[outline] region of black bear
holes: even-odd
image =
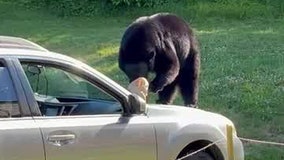
[[[147,17],[141,17],[134,21],[126,30],[122,38],[119,51],[119,58],[118,60],[120,69],[125,72],[131,82],[132,81],[139,77],[143,77],[148,78],[148,73],[153,71],[156,75],[155,77],[150,83],[149,90],[157,94],[158,92],[159,98],[156,103],[168,104],[172,103],[177,86],[179,86],[181,94],[183,98],[185,106],[195,107],[197,105],[198,97],[198,85],[200,62],[200,56],[198,44],[192,30],[186,22],[174,14],[160,13]]]

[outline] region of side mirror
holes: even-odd
[[[135,94],[130,94],[129,97],[129,102],[130,110],[132,114],[141,114],[145,113],[146,109],[146,104],[145,100],[142,99],[142,98]]]

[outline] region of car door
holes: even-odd
[[[123,103],[112,94],[102,87],[102,82],[98,83],[91,81],[92,77],[88,77],[82,76],[83,70],[71,65],[59,62],[53,62],[41,60],[40,62],[26,59],[21,61],[21,65],[33,91],[33,95],[39,105],[32,107],[38,107],[41,112],[42,116],[34,116],[36,122],[41,129],[43,136],[47,160],[61,160],[65,159],[72,160],[115,160],[119,159],[152,160],[156,159],[156,143],[154,130],[153,126],[145,115],[124,116],[124,110]]]
[[[0,160],[45,160],[43,145],[42,136],[39,128],[31,117],[31,113],[28,107],[22,87],[17,75],[16,71],[11,62],[11,59],[7,58],[0,57]]]

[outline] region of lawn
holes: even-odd
[[[200,108],[220,113],[233,120],[235,124],[240,137],[252,138],[271,141],[284,142],[284,54],[284,23],[283,19],[277,18],[261,18],[233,19],[217,17],[208,17],[210,18],[197,19],[191,20],[191,25],[194,29],[197,35],[201,45],[202,63],[200,85]],[[35,42],[53,51],[58,52],[80,59],[113,79],[123,86],[127,86],[127,80],[125,76],[118,68],[117,62],[119,43],[124,30],[135,18],[130,16],[105,17],[95,16],[87,18],[78,17],[60,18],[43,11],[26,9],[22,7],[9,4],[0,1],[0,35],[6,35],[23,37]],[[284,159],[284,149],[280,147],[245,143],[245,148],[246,160],[279,160]],[[174,104],[183,104],[179,95]],[[184,18],[189,20],[189,16]]]

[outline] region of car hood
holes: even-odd
[[[226,124],[234,126],[234,125],[231,120],[220,114],[214,113],[207,111],[199,109],[172,105],[163,105],[149,104],[148,106],[147,104],[147,109],[146,113],[149,118],[156,118],[167,119],[167,120],[183,122],[190,123],[196,123],[200,124],[201,123],[205,124],[224,125]]]

